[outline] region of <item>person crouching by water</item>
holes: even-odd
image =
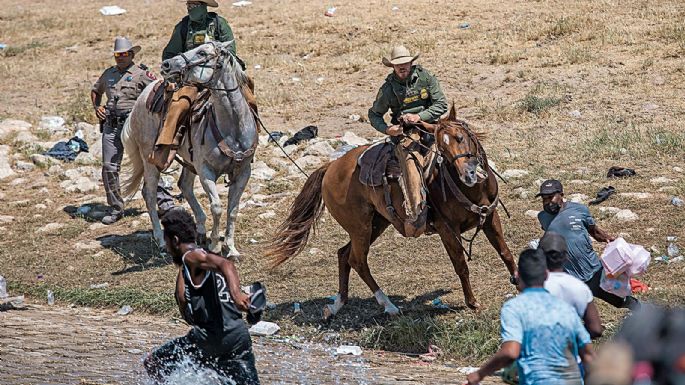
[[[167,250],[172,255],[174,264],[179,267],[175,295],[181,314],[192,327],[187,335],[174,339],[153,350],[144,360],[144,365],[150,377],[157,381],[161,382],[177,368],[184,359],[188,359],[204,367],[214,370],[220,375],[229,378],[237,384],[256,385],[260,383],[257,374],[251,340],[248,330],[242,318],[242,312],[250,309],[250,297],[242,292],[237,270],[233,261],[205,251],[196,245],[195,223],[191,215],[185,210],[178,208],[169,212],[161,221],[163,228]]]

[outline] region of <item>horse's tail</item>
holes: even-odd
[[[132,196],[139,190],[144,174],[144,160],[140,151],[138,144],[134,138],[130,122],[134,112],[133,110],[125,122],[122,131],[121,138],[125,153],[128,157],[128,161],[125,165],[126,169],[123,174],[128,176],[121,184],[122,195],[126,197]]]
[[[324,210],[324,206],[322,198],[322,182],[330,163],[328,163],[318,169],[309,176],[302,189],[291,206],[289,215],[285,221],[279,226],[270,246],[267,250],[266,255],[273,258],[272,266],[275,267],[281,264],[300,253],[305,247],[309,238],[312,228],[316,232],[316,225]]]

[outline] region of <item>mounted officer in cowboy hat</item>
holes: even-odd
[[[162,61],[166,60],[206,43],[212,41],[224,42],[233,41],[229,49],[244,69],[244,63],[237,56],[233,32],[226,19],[213,12],[207,12],[207,7],[218,7],[218,3],[214,0],[190,0],[186,2],[188,14],[176,25],[169,41],[162,54]],[[161,170],[166,169],[172,161],[181,138],[177,138],[178,128],[182,124],[190,109],[192,104],[198,99],[199,87],[186,85],[175,91],[168,107],[162,129],[157,140],[155,150],[147,160]]]

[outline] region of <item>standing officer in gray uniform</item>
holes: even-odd
[[[124,201],[120,194],[119,174],[124,151],[121,136],[123,125],[140,93],[157,78],[143,64],[135,65],[133,61],[135,54],[140,51],[141,46],[134,46],[126,37],[115,37],[113,54],[117,65],[107,68],[93,86],[91,92],[91,100],[100,124],[102,135],[102,147],[103,159],[102,176],[108,203],[112,208],[110,215],[104,217],[101,222],[108,225],[114,223],[123,217],[124,209]],[[160,216],[173,207],[173,197],[161,186],[161,179],[157,192],[157,198]],[[107,102],[105,106],[100,106],[103,94],[107,94]]]

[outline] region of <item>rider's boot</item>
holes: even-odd
[[[184,86],[174,93],[168,108],[162,129],[157,139],[154,150],[148,157],[148,162],[156,166],[161,171],[167,169],[173,160],[178,146],[177,133],[181,130],[176,130],[184,120],[190,110],[192,103],[196,100],[198,92],[197,88],[193,86]]]

